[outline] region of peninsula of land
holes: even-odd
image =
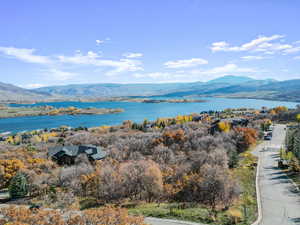
[[[93,115],[108,114],[124,112],[124,110],[120,108],[94,108],[92,107],[86,108],[66,107],[58,108],[50,106],[46,106],[20,107],[15,107],[4,105],[0,105],[0,118],[25,117],[23,116],[39,116],[48,115],[52,116],[59,115]]]

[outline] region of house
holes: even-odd
[[[209,129],[209,133],[213,135],[216,131],[219,131],[219,126],[217,125],[221,122],[226,122],[228,123],[233,127],[239,126],[246,127],[248,126],[249,120],[247,119],[236,117],[232,118],[222,119],[215,120],[215,121],[211,123],[211,125]]]
[[[232,127],[239,126],[244,126],[244,127],[248,126],[249,120],[244,118],[234,117],[235,118],[230,118],[223,121],[226,121],[230,123]]]
[[[81,154],[86,154],[89,160],[91,161],[100,160],[106,157],[106,152],[102,151],[101,148],[93,145],[82,145],[78,146],[59,146],[53,147],[48,149],[48,158],[50,158],[58,163],[58,164],[63,165],[65,164],[70,165],[74,164],[76,157],[80,155]]]

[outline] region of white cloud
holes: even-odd
[[[235,64],[226,64],[226,65],[219,67],[217,67],[207,70],[200,72],[203,74],[213,74],[224,75],[240,73],[253,73],[257,72],[257,70],[252,68],[246,68],[240,67]]]
[[[255,39],[247,43],[243,44],[239,46],[233,46],[228,43],[224,41],[212,43],[211,50],[214,52],[222,51],[227,52],[241,52],[245,51],[258,52],[262,52],[266,54],[271,54],[280,53],[285,54],[294,53],[300,51],[300,46],[297,46],[297,43],[291,44],[284,44],[284,35],[274,35],[270,36],[259,36]]]
[[[169,61],[163,64],[168,68],[185,68],[194,67],[205,64],[208,64],[208,61],[204,59],[200,58],[190,58],[192,59],[179,60],[173,61]]]
[[[64,72],[57,69],[58,64],[66,64],[89,65],[107,68],[112,68],[111,70],[106,72],[106,75],[113,75],[124,72],[132,72],[139,71],[143,70],[141,61],[133,59],[142,55],[141,53],[130,53],[129,58],[125,58],[117,60],[103,59],[100,54],[92,51],[88,51],[85,55],[79,50],[76,51],[74,55],[70,56],[61,55],[59,56],[47,56],[35,55],[35,49],[31,49],[10,47],[0,47],[0,53],[4,54],[5,56],[12,57],[25,62],[32,63],[43,64],[48,67],[48,72],[54,75],[54,77],[60,80],[64,80],[68,79],[74,75],[74,73]]]
[[[106,41],[97,39],[96,41],[96,45],[99,45],[104,43]]]
[[[240,46],[230,46],[230,44],[226,42],[225,41],[212,43],[211,49],[213,52],[222,51],[246,51],[255,49],[265,43],[267,43],[274,40],[283,38],[285,36],[281,35],[275,35],[268,37],[264,36],[260,36],[257,38],[251,41]]]
[[[300,56],[295,56],[294,59],[296,60],[300,60]]]
[[[103,40],[99,39],[95,40],[96,44],[96,45],[100,45],[106,42],[112,40],[108,37]]]
[[[247,61],[254,60],[259,60],[267,58],[262,56],[256,56],[250,55],[248,56],[243,56],[240,58]]]
[[[286,49],[285,52],[287,54],[291,53],[295,53],[300,52],[300,46],[295,46],[289,49]],[[300,43],[300,42],[298,43],[299,45]]]
[[[168,72],[155,72],[151,73],[137,73],[132,75],[137,78],[141,78],[148,77],[154,79],[169,79],[174,78],[174,74],[172,74]]]
[[[136,78],[150,78],[154,80],[159,82],[172,81],[184,82],[201,81],[205,81],[217,78],[218,77],[226,75],[237,75],[241,76],[242,75],[255,76],[253,75],[259,72],[263,72],[265,71],[260,71],[254,68],[240,67],[238,65],[234,64],[226,64],[226,65],[209,69],[204,70],[202,69],[197,69],[184,71],[180,70],[181,71],[167,72],[163,72],[141,73],[137,73],[132,75]]]
[[[124,57],[129,58],[139,58],[143,56],[143,54],[141,53],[127,53],[123,54]]]
[[[102,59],[97,53],[90,51],[85,55],[80,53],[78,53],[73,56],[63,56],[65,55],[58,56],[59,61],[63,63],[79,64],[84,65],[91,65],[99,67],[109,67],[114,68],[114,69],[106,73],[106,75],[114,75],[118,73],[125,72],[132,72],[136,71],[143,70],[141,61],[137,60],[130,59],[126,59],[114,60]]]
[[[195,70],[187,71],[185,74],[186,77],[195,81],[199,80],[202,81],[206,81],[227,75],[236,75],[241,76],[245,75],[253,77],[253,76],[259,72],[261,73],[265,71],[254,69],[256,68],[241,67],[235,64],[229,63],[230,64],[226,64],[223,66],[215,67],[210,69],[204,70]]]
[[[120,73],[127,72],[143,71],[142,63],[141,62],[137,60],[126,59],[122,59],[119,61],[115,61],[114,65],[110,67],[114,67],[116,68],[105,73],[105,75],[110,76],[112,76]]]
[[[51,60],[49,58],[49,57],[37,55],[34,55],[35,49],[18,48],[12,47],[0,47],[0,52],[8,56],[13,57],[22,61],[32,63],[43,64],[47,64],[51,63]]]
[[[48,70],[43,71],[44,75],[48,76],[58,81],[66,81],[71,79],[78,75],[78,74],[72,72],[62,71],[58,69],[52,68]]]
[[[40,88],[41,87],[48,86],[44,84],[34,83],[32,84],[19,85],[23,88],[30,89]]]

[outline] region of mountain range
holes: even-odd
[[[43,101],[60,100],[94,98],[121,97],[153,96],[172,97],[203,96],[213,96],[239,98],[250,98],[275,100],[292,101],[300,102],[300,79],[281,81],[271,79],[261,80],[254,79],[249,77],[229,75],[205,82],[178,83],[120,84],[79,84],[45,87],[34,89],[25,89],[10,84],[0,83],[0,102]]]
[[[52,97],[51,94],[45,93],[40,93],[37,91],[29,90],[15,86],[11,84],[8,84],[0,82],[0,102],[23,102],[41,100],[45,100]]]

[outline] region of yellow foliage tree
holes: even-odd
[[[300,114],[297,114],[296,117],[297,122],[300,123]]]
[[[31,143],[38,143],[42,142],[42,138],[40,137],[38,136],[40,135],[35,135],[31,138],[30,142],[31,140]]]
[[[181,116],[183,115],[178,115],[175,119],[177,124],[181,124],[192,121],[193,117],[190,115],[185,115]]]
[[[0,160],[0,188],[4,188],[8,186],[9,182],[14,175],[21,169],[25,167],[23,162],[21,160],[15,159],[9,159],[5,160]]]
[[[14,140],[13,136],[9,136],[8,138],[7,136],[6,143],[10,144],[14,144]]]
[[[273,109],[276,113],[287,112],[288,110],[289,109],[285,106],[280,106],[276,107]]]
[[[218,123],[218,127],[221,131],[225,132],[229,132],[231,128],[231,124],[229,122],[223,121]]]

